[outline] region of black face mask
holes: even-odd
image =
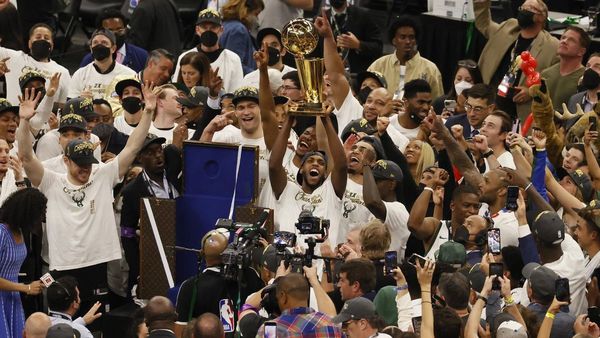
[[[215,46],[218,40],[218,35],[214,32],[209,30],[204,32],[200,35],[200,40],[201,44],[207,47],[211,47]]]
[[[342,7],[346,2],[346,0],[330,0],[330,4],[333,8],[338,9]]]
[[[37,96],[38,93],[41,93],[40,100],[37,102],[41,102],[41,100],[45,97],[46,93],[46,91],[45,87],[42,86],[42,87],[35,88],[35,92],[34,97]]]
[[[277,49],[272,47],[268,47],[268,66],[273,66],[279,62],[280,60],[280,53]]]
[[[600,76],[597,72],[590,68],[587,68],[584,73],[581,84],[585,90],[592,90],[597,88],[600,84]]]
[[[357,98],[361,105],[363,106],[372,90],[371,88],[367,86],[361,89],[360,90],[357,96]]]
[[[100,61],[104,60],[110,56],[110,48],[100,44],[95,46],[94,46],[91,51],[92,55],[95,60]]]
[[[50,42],[49,42],[45,40],[37,40],[32,42],[31,51],[31,56],[38,61],[45,59],[49,57],[52,50],[52,46],[51,46]]]
[[[534,15],[536,14],[532,12],[527,10],[522,10],[518,12],[517,18],[519,27],[524,28],[528,28],[534,25],[535,24],[534,19]]]
[[[126,34],[115,34],[116,39],[116,43],[117,49],[119,49],[124,45],[126,37]]]
[[[142,107],[142,103],[140,98],[131,96],[122,99],[122,105],[123,109],[129,113],[133,114],[139,112]]]

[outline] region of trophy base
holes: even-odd
[[[303,103],[296,105],[292,105],[289,107],[288,114],[295,116],[325,116],[324,108],[322,103]]]

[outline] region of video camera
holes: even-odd
[[[260,238],[267,238],[265,226],[269,213],[269,209],[264,209],[258,219],[255,223],[242,223],[234,222],[230,219],[218,219],[214,228],[224,228],[235,233],[233,241],[227,247],[221,255],[223,267],[222,274],[226,280],[239,280],[241,277],[240,270],[251,265],[252,257],[252,251],[258,243]]]

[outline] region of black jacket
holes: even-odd
[[[347,16],[345,23],[340,29],[343,32],[351,32],[357,37],[360,42],[360,50],[353,50],[349,51],[348,58],[351,73],[359,73],[364,71],[378,58],[382,56],[382,51],[383,47],[382,40],[383,36],[377,24],[373,21],[372,17],[366,9],[349,5],[346,10]],[[328,18],[331,23],[331,8],[327,13]]]
[[[174,55],[178,55],[181,51],[182,45],[181,41],[182,29],[182,23],[176,5],[170,0],[145,0],[140,2],[133,10],[129,24],[129,42],[148,51],[160,48],[164,48]],[[126,4],[131,2],[124,2]]]

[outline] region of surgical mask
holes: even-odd
[[[119,49],[124,45],[126,37],[126,34],[115,34],[116,39],[116,43],[117,49]]]
[[[534,15],[536,14],[532,12],[527,10],[522,10],[518,12],[517,18],[519,27],[524,28],[529,28],[535,24],[534,19]]]
[[[142,103],[140,98],[132,96],[121,99],[123,100],[122,101],[122,105],[123,109],[129,113],[133,114],[138,112],[142,107]]]
[[[37,40],[32,42],[31,51],[31,56],[38,61],[45,59],[49,57],[52,50],[52,46],[51,46],[50,42],[49,42],[45,40]]]
[[[104,60],[110,56],[110,48],[100,44],[95,46],[94,46],[91,51],[93,58],[98,61],[102,61]]]
[[[218,40],[218,36],[217,33],[213,32],[214,31],[207,30],[200,35],[200,40],[201,44],[207,47],[211,47],[215,46]]]
[[[468,89],[472,87],[474,85],[470,83],[463,80],[458,83],[457,83],[454,85],[456,93],[457,96],[461,95],[462,92],[466,89]]]
[[[273,66],[279,62],[280,60],[280,53],[277,49],[272,47],[268,47],[268,66]]]
[[[584,73],[581,84],[586,90],[592,90],[597,88],[600,84],[600,76],[596,71],[591,68],[587,68]]]

